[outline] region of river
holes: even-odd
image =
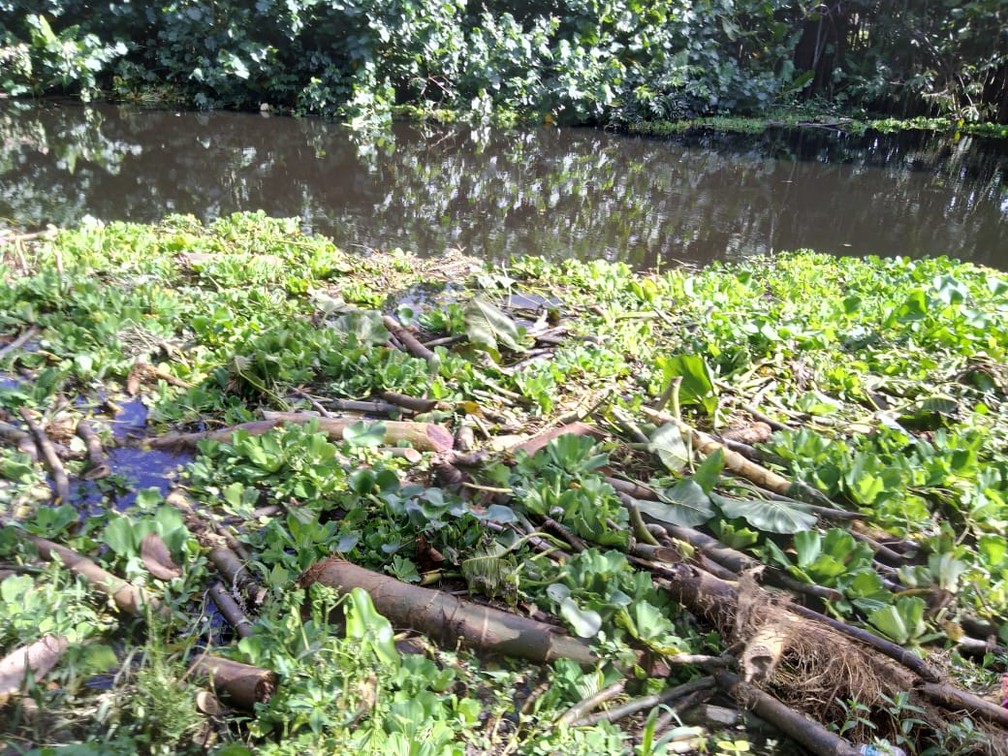
[[[88,215],[104,220],[153,221],[169,213],[191,213],[206,220],[235,211],[262,209],[274,215],[299,217],[305,230],[329,234],[342,246],[355,250],[407,248],[433,256],[453,247],[494,260],[517,254],[622,260],[638,268],[736,258],[770,251],[806,248],[842,255],[947,255],[1008,269],[1008,143],[966,137],[957,140],[924,133],[851,137],[823,127],[773,132],[757,137],[702,133],[668,139],[630,137],[600,130],[547,128],[516,131],[398,124],[380,137],[361,135],[329,122],[261,114],[156,110],[117,106],[0,101],[0,222],[24,228],[76,224]]]

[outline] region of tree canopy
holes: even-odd
[[[199,107],[256,108],[265,105],[364,124],[387,118],[397,106],[568,123],[598,124],[670,119],[717,113],[750,114],[806,98],[819,98],[843,108],[901,115],[948,115],[969,120],[1008,121],[1008,5],[1002,0],[844,0],[655,0],[485,0],[429,0],[173,0],[155,5],[108,0],[0,0],[0,92],[15,96],[62,93],[123,98],[171,97]]]

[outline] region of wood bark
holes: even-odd
[[[85,443],[87,451],[87,470],[83,476],[86,480],[94,480],[106,477],[111,474],[111,469],[108,464],[106,455],[102,447],[100,440],[88,421],[80,420],[77,425],[76,433]]]
[[[34,544],[42,558],[51,561],[57,557],[74,573],[83,576],[93,588],[109,596],[120,610],[133,616],[143,617],[147,608],[157,615],[164,617],[170,616],[170,610],[164,606],[149,592],[126,581],[105,570],[90,559],[66,547],[45,539],[23,532],[19,532],[20,537]]]
[[[200,440],[209,439],[228,443],[236,431],[243,430],[252,435],[260,435],[285,424],[305,424],[315,420],[318,424],[319,429],[334,440],[342,440],[345,429],[361,419],[342,417],[324,418],[303,413],[271,413],[271,419],[246,423],[218,430],[195,433],[171,433],[148,440],[151,447],[161,449],[176,449],[193,448]],[[446,451],[452,448],[454,440],[450,432],[440,424],[399,421],[382,421],[385,428],[385,442],[393,445],[400,441],[407,441],[418,451]]]
[[[29,671],[37,681],[45,676],[56,664],[69,645],[67,638],[50,635],[46,635],[29,645],[19,647],[0,660],[0,706],[11,695],[20,691]]]
[[[206,677],[217,691],[225,692],[233,704],[239,708],[249,711],[254,710],[256,703],[267,703],[275,692],[277,685],[277,677],[272,671],[220,657],[204,655],[197,659],[190,667],[190,672],[199,677]]]
[[[383,323],[388,330],[404,347],[408,353],[415,357],[426,360],[430,363],[436,360],[436,356],[434,352],[422,344],[411,332],[392,316],[388,315],[383,317]]]
[[[714,677],[719,687],[732,696],[741,704],[814,753],[822,755],[856,756],[861,752],[847,741],[831,732],[816,722],[795,711],[765,692],[743,682],[734,674],[725,671],[715,672]]]
[[[32,417],[27,408],[21,407],[21,413],[22,417],[32,433],[39,451],[53,479],[53,485],[57,503],[66,502],[70,496],[69,480],[61,461],[48,437],[43,430]]]
[[[547,663],[558,658],[569,658],[584,666],[591,666],[598,660],[585,641],[557,633],[557,627],[461,599],[445,592],[402,583],[388,576],[367,570],[338,558],[329,558],[313,565],[298,580],[303,588],[316,582],[345,593],[358,586],[369,593],[378,611],[397,627],[414,629],[449,647],[462,644],[478,650],[522,658],[538,663]]]

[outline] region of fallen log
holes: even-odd
[[[463,600],[446,592],[405,584],[391,577],[362,568],[338,558],[332,557],[312,565],[297,581],[303,588],[317,582],[345,594],[357,586],[370,593],[376,609],[396,627],[414,629],[449,647],[461,644],[481,651],[497,653],[541,663],[547,663],[559,658],[568,658],[584,666],[595,665],[597,658],[587,643],[579,639],[560,634],[555,626],[518,616],[490,607]]]
[[[27,675],[30,671],[35,680],[40,680],[54,667],[68,647],[69,643],[66,637],[47,635],[28,645],[19,647],[0,660],[0,706],[12,695],[20,691]]]
[[[87,451],[87,469],[82,477],[87,480],[94,480],[106,477],[111,474],[111,469],[108,464],[107,457],[102,447],[100,440],[88,421],[82,419],[77,423],[76,433],[85,443]]]
[[[176,450],[195,447],[198,442],[207,439],[228,443],[235,432],[241,430],[253,435],[261,435],[285,424],[305,424],[316,421],[320,430],[334,440],[342,440],[344,430],[355,423],[360,422],[360,418],[333,417],[325,418],[303,413],[274,412],[268,419],[245,423],[218,430],[193,433],[171,433],[147,440],[150,446],[157,449]],[[401,421],[382,421],[385,431],[385,443],[394,445],[403,440],[419,451],[446,451],[452,448],[454,440],[450,432],[439,424]]]
[[[207,677],[216,691],[224,691],[235,706],[244,710],[253,711],[257,703],[267,703],[275,692],[277,685],[277,677],[272,671],[220,657],[204,655],[198,658],[190,667],[190,673],[197,677]]]
[[[549,442],[563,435],[572,434],[582,436],[588,436],[596,440],[603,440],[607,435],[595,426],[578,421],[567,424],[552,427],[523,441],[510,449],[511,455],[521,451],[533,456],[540,450],[546,447]]]
[[[29,428],[35,440],[36,445],[53,479],[53,485],[57,503],[66,502],[70,496],[69,480],[61,461],[48,437],[43,430],[32,417],[27,408],[22,407],[20,411],[22,417]]]
[[[57,557],[74,573],[82,576],[95,589],[109,596],[120,610],[132,616],[143,617],[147,609],[163,618],[170,617],[170,610],[143,588],[135,586],[107,571],[88,558],[66,547],[19,530],[18,535],[23,539],[34,544],[42,558],[53,562]]]
[[[419,414],[429,412],[437,408],[440,403],[436,400],[426,399],[389,391],[384,391],[380,395],[385,401],[412,412]]]

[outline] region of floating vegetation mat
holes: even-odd
[[[1008,717],[1004,704],[1008,637],[1008,412],[1008,282],[997,272],[944,259],[836,259],[805,251],[725,265],[639,274],[620,264],[522,259],[492,267],[457,254],[429,261],[398,251],[357,258],[298,230],[297,222],[244,213],[204,225],[176,216],[156,225],[98,224],[35,239],[6,235],[0,251],[0,740],[12,754],[74,745],[75,752],[364,753],[814,753],[1005,753]]]

